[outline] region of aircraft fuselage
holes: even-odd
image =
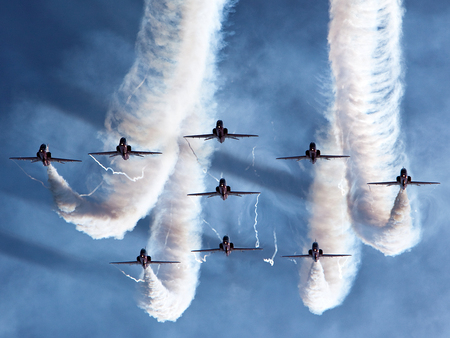
[[[323,253],[323,252],[320,248],[319,250],[319,246],[317,242],[315,242],[312,244],[312,248],[313,249],[309,250],[309,254],[315,262],[319,262],[318,261],[320,257]]]
[[[411,177],[407,175],[407,171],[406,168],[402,168],[400,174],[401,175],[397,177],[397,181],[400,185],[403,190],[407,189],[406,188],[408,183],[411,182]]]
[[[317,150],[314,142],[311,142],[310,145],[309,150],[306,150],[306,155],[309,160],[310,160],[312,164],[316,163],[317,158],[320,156],[320,150]]]
[[[223,126],[223,122],[222,120],[218,120],[215,127],[212,132],[217,138],[220,143],[222,143],[225,141],[226,137],[226,135],[228,132],[227,128],[224,128]]]
[[[145,249],[141,249],[140,254],[137,258],[137,261],[142,265],[144,269],[146,269],[148,265],[148,262],[152,260],[151,259],[149,255],[148,257],[146,250]]]
[[[230,242],[228,236],[224,236],[223,238],[223,242],[219,244],[220,249],[221,249],[225,252],[226,256],[229,256],[231,252],[233,247],[233,243]]]
[[[223,177],[221,180],[220,178],[219,186],[216,187],[216,190],[220,195],[223,200],[226,200],[228,196],[228,191],[230,191],[230,188],[226,185],[226,181]]]
[[[126,138],[124,137],[123,136],[120,140],[119,144],[116,148],[117,151],[120,152],[121,155],[124,160],[128,160],[129,159],[129,155],[128,151],[132,150],[131,149],[131,146],[127,145]]]
[[[47,159],[51,157],[51,153],[46,151],[47,150],[47,146],[44,144],[43,143],[40,147],[39,151],[37,152],[37,156],[42,162],[44,166],[46,166],[50,165],[50,161]]]

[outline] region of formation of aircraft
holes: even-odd
[[[225,252],[226,256],[229,256],[232,251],[247,251],[264,250],[261,248],[238,248],[234,247],[234,244],[230,242],[229,237],[230,236],[224,236],[223,239],[222,243],[219,244],[219,248],[209,249],[192,250],[192,252],[214,252],[221,251]]]
[[[46,144],[42,144],[39,149],[35,157],[10,157],[11,160],[28,160],[32,162],[32,163],[37,162],[42,162],[44,166],[48,166],[52,162],[56,162],[64,164],[66,162],[81,162],[81,160],[77,160],[60,158],[56,158],[52,157],[50,152],[47,151],[47,146]]]
[[[212,134],[191,135],[185,136],[183,137],[188,138],[203,138],[206,140],[217,138],[220,143],[224,142],[226,138],[229,138],[237,140],[240,138],[245,137],[258,137],[258,135],[240,134],[232,134],[228,133],[228,129],[223,127],[223,121],[219,119],[216,123],[216,127],[212,130]]]
[[[121,156],[125,160],[129,159],[129,155],[139,156],[161,154],[160,152],[137,151],[133,151],[126,141],[125,137],[122,137],[115,151],[89,153],[89,155],[109,155],[110,157]],[[232,191],[229,185],[228,187],[225,179],[221,177],[219,184],[213,192],[196,193],[188,194],[188,196],[209,196],[207,197],[220,196],[224,201],[230,196],[239,196],[253,194],[260,194],[260,192],[252,192]],[[223,128],[223,122],[218,120],[212,134],[184,136],[187,138],[205,138],[205,140],[216,138],[222,144],[226,138],[237,139],[241,137],[255,137],[258,135],[236,134],[229,134],[226,128]],[[61,163],[70,162],[82,162],[78,160],[59,158],[53,158],[47,150],[47,146],[42,144],[35,157],[9,157],[13,160],[29,160],[32,162],[42,162],[44,166],[48,166],[52,162],[57,162]],[[367,184],[372,185],[400,185],[403,190],[409,185],[417,185],[440,184],[439,182],[430,182],[412,181],[405,168],[401,168],[400,174],[395,181],[383,182],[372,182]],[[309,160],[314,164],[318,158],[328,159],[343,158],[350,157],[346,155],[322,155],[316,147],[315,143],[311,142],[305,156],[280,157],[276,159],[293,159],[300,160],[305,159]],[[192,252],[212,252],[223,251],[228,257],[232,251],[249,251],[262,250],[262,248],[236,248],[230,241],[229,236],[224,236],[219,248],[192,250]],[[319,261],[320,257],[343,257],[352,256],[349,254],[324,254],[316,240],[307,254],[281,256],[288,258],[300,258],[311,257],[315,262]],[[128,264],[132,265],[139,264],[145,269],[151,264],[172,264],[181,263],[178,261],[153,261],[147,254],[146,249],[141,249],[140,254],[135,261],[115,262],[110,262],[110,264]]]
[[[294,258],[301,258],[310,257],[316,262],[318,262],[319,258],[322,257],[339,257],[352,256],[348,254],[323,254],[323,250],[319,248],[319,246],[317,242],[313,242],[312,247],[313,248],[308,251],[308,254],[302,255],[295,255],[283,256],[281,257]]]
[[[143,157],[145,155],[163,154],[160,152],[138,151],[133,151],[130,145],[128,145],[125,137],[122,137],[119,142],[119,145],[117,146],[115,151],[99,152],[88,153],[90,154],[88,155],[110,155],[110,157],[121,156],[124,160],[128,160],[130,155]]]
[[[135,261],[115,262],[110,262],[110,264],[126,264],[130,265],[139,264],[145,269],[151,264],[172,264],[181,263],[178,261],[152,261],[151,257],[147,255],[147,253],[145,249],[141,249],[140,254],[136,259]]]
[[[249,192],[231,191],[231,187],[226,185],[226,180],[223,178],[221,178],[219,184],[220,185],[216,187],[216,191],[212,192],[196,193],[188,194],[188,196],[208,196],[208,198],[216,196],[220,196],[223,200],[225,200],[230,196],[237,196],[241,197],[241,195],[258,194],[260,194],[260,192]]]
[[[351,157],[347,155],[322,155],[319,149],[316,148],[316,144],[313,142],[311,142],[309,148],[310,149],[305,152],[306,155],[300,156],[284,157],[280,157],[276,159],[286,159],[284,160],[293,159],[299,161],[305,159],[310,160],[313,165],[316,161],[316,160],[320,158],[328,160],[338,158],[342,158]]]
[[[400,176],[397,176],[396,181],[382,182],[374,182],[368,183],[366,184],[373,185],[384,185],[389,186],[396,185],[400,185],[401,189],[405,190],[408,185],[415,185],[419,186],[422,185],[441,184],[438,182],[428,182],[412,181],[411,176],[408,176],[406,168],[402,168],[400,172]]]

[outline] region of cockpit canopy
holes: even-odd
[[[124,145],[127,143],[126,140],[126,138],[124,137],[122,137],[119,142],[119,144]]]

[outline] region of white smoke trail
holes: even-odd
[[[139,302],[139,306],[159,321],[173,321],[177,320],[193,300],[198,282],[200,264],[195,255],[191,253],[191,249],[201,245],[201,220],[199,216],[201,211],[200,199],[187,199],[187,193],[197,189],[204,189],[202,169],[198,164],[206,162],[209,167],[209,157],[212,151],[212,146],[203,145],[197,152],[194,160],[189,151],[190,145],[180,136],[178,138],[179,156],[173,172],[170,177],[158,202],[151,229],[151,235],[148,246],[151,253],[169,259],[178,259],[182,264],[162,268],[157,277],[150,268],[146,270],[144,277],[146,281],[143,288],[143,296]],[[185,124],[180,129],[180,135],[185,135],[190,130],[201,130],[203,121],[207,121],[210,115],[213,83],[214,77],[214,58],[216,47],[210,45],[218,39],[213,36],[220,28],[220,22],[225,1],[194,0],[184,3],[184,16],[186,36],[189,43],[198,42],[206,43],[196,39],[204,35],[206,30],[207,43],[204,47],[205,57],[203,61],[210,67],[203,65],[205,74],[204,79],[198,89],[199,94],[189,115],[185,120]],[[191,71],[199,71],[196,67]]]
[[[338,152],[350,153],[352,159],[346,164],[336,162],[317,167],[315,182],[312,187],[313,201],[310,238],[316,238],[325,252],[334,253],[349,253],[354,256],[342,265],[331,259],[321,261],[323,265],[315,264],[309,270],[304,263],[302,270],[302,279],[299,286],[303,301],[313,313],[318,314],[341,303],[349,291],[358,267],[359,257],[359,247],[350,229],[354,229],[364,242],[389,255],[399,254],[417,243],[420,232],[412,226],[409,202],[406,193],[399,193],[392,208],[393,190],[379,190],[369,193],[367,182],[379,179],[392,180],[401,164],[405,162],[403,147],[400,138],[399,106],[403,91],[400,43],[402,14],[401,0],[332,0],[330,4],[330,21],[329,37],[331,66],[335,81],[335,102],[329,118],[331,125],[328,149],[335,144]],[[349,183],[345,184],[344,172]],[[336,188],[336,182],[341,182]]]
[[[41,184],[44,188],[49,189],[49,187],[45,186],[45,184],[41,181],[33,177],[29,174],[17,163],[15,162],[17,161],[13,161],[22,171],[23,173],[31,179],[37,182],[41,183]]]
[[[273,232],[274,240],[274,244],[275,248],[274,253],[271,258],[263,259],[263,261],[269,263],[272,267],[274,264],[274,259],[277,253],[278,249],[277,245],[277,241],[276,232],[274,228]]]
[[[260,243],[258,235],[258,231],[256,227],[257,225],[257,215],[258,217],[257,209],[259,198],[260,195],[258,193],[257,198],[255,205],[255,221],[253,226],[255,233],[256,240],[255,247],[258,248],[259,248]]]
[[[158,277],[149,268],[145,275],[146,282],[143,291],[144,295],[139,301],[139,306],[159,321],[176,321],[190,304],[195,295],[200,265],[195,255],[191,252],[192,248],[201,246],[201,225],[202,221],[199,217],[201,210],[200,200],[187,198],[187,193],[195,189],[204,188],[201,171],[195,160],[190,154],[186,144],[182,143],[180,155],[175,171],[167,185],[156,206],[155,218],[151,228],[151,235],[148,245],[153,256],[179,260],[181,264],[162,267]],[[195,123],[195,117],[191,121]]]
[[[94,159],[94,160],[100,167],[106,171],[110,170],[111,171],[113,175],[122,175],[124,176],[131,181],[134,182],[143,178],[144,178],[144,173],[145,167],[142,168],[141,175],[136,177],[132,178],[125,173],[121,172],[118,172],[114,171],[114,169],[110,167],[106,167],[101,164],[94,156],[90,155],[89,155],[90,157]]]
[[[94,238],[112,237],[123,238],[125,232],[133,229],[139,219],[143,218],[155,204],[169,176],[173,173],[179,155],[181,128],[200,105],[204,103],[202,96],[211,96],[215,89],[215,85],[205,86],[203,82],[213,78],[214,57],[210,52],[217,49],[219,41],[215,35],[220,28],[221,13],[225,0],[204,1],[157,0],[146,0],[145,11],[137,41],[137,60],[128,74],[116,98],[114,106],[108,113],[106,121],[106,132],[102,135],[105,140],[105,149],[109,150],[116,145],[121,136],[127,137],[132,146],[141,149],[161,150],[163,155],[152,158],[148,157],[125,161],[117,157],[111,161],[118,168],[116,172],[126,172],[129,177],[141,177],[140,168],[145,167],[145,176],[137,183],[115,176],[104,175],[105,184],[102,188],[104,199],[100,204],[87,199],[82,199],[67,186],[60,177],[50,177],[54,184],[54,193],[60,215],[67,221],[76,224],[78,230],[85,232]],[[205,116],[197,122],[199,130],[210,127],[214,121],[211,115]],[[211,143],[205,143],[201,148],[212,148]]]
[[[395,191],[391,189],[374,189],[370,192],[366,183],[379,180],[394,180],[406,159],[403,145],[400,139],[400,101],[403,94],[403,74],[400,41],[403,10],[399,0],[356,1],[352,0],[337,0],[331,2],[330,14],[331,18],[329,37],[330,49],[330,59],[336,83],[336,92],[335,109],[339,127],[343,130],[343,150],[351,154],[347,176],[351,183],[348,201],[354,228],[363,241],[388,255],[398,254],[416,245],[421,231],[413,227],[409,214],[410,208],[406,193],[392,205],[395,197]],[[403,222],[392,222],[389,215],[395,215]],[[382,245],[381,240],[387,243]]]
[[[340,305],[349,292],[357,272],[360,258],[360,245],[352,229],[349,218],[347,201],[348,185],[345,176],[346,163],[342,160],[334,160],[332,161],[322,161],[315,164],[315,177],[311,189],[311,216],[309,224],[310,229],[309,238],[317,241],[325,254],[352,254],[351,258],[343,264],[339,264],[340,258],[321,258],[320,263],[311,264],[309,259],[303,259],[301,263],[299,289],[302,300],[312,313],[321,314],[326,310]],[[338,130],[333,120],[328,142],[321,143],[322,149],[327,149],[327,153],[341,153],[342,149],[338,146],[339,140]],[[302,252],[307,252],[311,247],[311,242],[307,242]]]
[[[219,240],[223,240],[222,239],[220,235],[216,229],[209,224],[211,223],[209,223],[205,220],[203,218],[203,222],[207,224],[213,231],[217,236]]]

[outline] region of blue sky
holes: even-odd
[[[448,191],[446,173],[449,137],[447,131],[449,55],[448,44],[450,5],[443,1],[405,1],[402,42],[405,74],[405,92],[401,107],[402,136],[409,164],[408,170],[413,179],[440,181],[439,187],[409,187],[414,190],[413,217],[422,227],[422,237],[417,246],[399,256],[387,257],[369,246],[361,245],[361,262],[353,286],[341,305],[318,316],[311,313],[299,297],[299,267],[291,261],[279,258],[309,246],[308,227],[310,205],[309,190],[314,175],[310,163],[278,162],[274,157],[301,154],[327,123],[323,113],[332,101],[327,39],[329,19],[328,3],[316,1],[242,1],[237,3],[223,24],[224,48],[218,52],[216,114],[232,132],[260,134],[259,139],[228,140],[223,144],[215,143],[210,172],[214,177],[224,176],[232,189],[262,191],[257,208],[257,226],[262,252],[209,256],[201,266],[195,298],[177,322],[159,323],[136,305],[140,295],[137,284],[107,262],[133,259],[149,240],[149,226],[156,215],[152,212],[121,240],[111,239],[94,240],[58,216],[51,192],[25,175],[9,156],[33,156],[41,143],[48,143],[53,155],[83,159],[82,164],[54,165],[77,193],[89,193],[102,179],[103,171],[86,153],[103,148],[99,133],[104,131],[104,120],[115,94],[136,58],[135,43],[143,12],[142,1],[113,4],[99,0],[86,2],[31,1],[4,5],[1,12],[0,93],[1,123],[7,146],[2,162],[3,182],[0,187],[3,219],[0,226],[1,303],[0,336],[117,336],[134,335],[175,337],[183,334],[190,337],[212,335],[308,336],[314,334],[330,337],[357,336],[445,337],[450,329],[447,321],[450,296],[447,287],[450,276],[444,264],[449,251],[446,244]],[[208,199],[202,201],[202,217],[222,235],[228,234],[237,246],[255,245],[254,221],[256,197],[249,196],[225,201]],[[19,167],[48,186],[46,169],[40,165],[20,162]],[[220,241],[207,224],[203,222],[203,247],[215,247]],[[274,229],[277,237],[278,252],[273,266],[263,261],[274,254]],[[204,187],[215,189],[216,181],[205,174]],[[138,266],[124,270],[137,278],[141,272]]]

